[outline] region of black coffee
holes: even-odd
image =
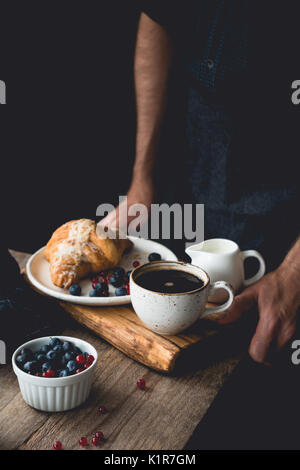
[[[163,293],[182,293],[192,291],[197,289],[203,286],[203,281],[197,277],[187,272],[179,270],[173,269],[162,269],[160,270],[153,270],[142,273],[141,275],[137,277],[136,282],[138,284],[142,287],[152,291]]]

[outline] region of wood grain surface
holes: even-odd
[[[90,342],[96,348],[99,355],[99,363],[96,370],[91,395],[85,404],[74,410],[62,413],[44,413],[30,408],[22,399],[16,379],[10,365],[0,367],[0,449],[25,449],[44,450],[51,449],[53,441],[61,440],[65,449],[79,449],[78,440],[81,436],[87,436],[90,442],[93,433],[98,430],[103,431],[106,440],[98,450],[129,450],[133,449],[168,450],[182,449],[225,381],[241,358],[240,354],[228,355],[223,348],[216,344],[203,363],[203,356],[198,357],[195,350],[189,364],[185,363],[182,371],[169,376],[153,371],[121,353],[105,341],[81,326],[73,323],[71,327],[61,332],[58,324],[56,334],[63,334],[82,338]],[[145,378],[147,387],[145,391],[137,390],[136,383],[139,378]],[[13,252],[22,267],[28,255]],[[106,406],[109,412],[103,416],[97,412],[100,405]]]

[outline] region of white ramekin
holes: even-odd
[[[49,378],[39,377],[28,374],[20,369],[16,363],[16,358],[23,348],[30,348],[34,352],[39,350],[43,345],[48,344],[51,337],[44,337],[32,340],[20,346],[14,353],[12,359],[13,370],[17,376],[21,393],[26,403],[36,409],[49,412],[59,412],[72,409],[83,403],[88,397],[91,387],[93,375],[98,356],[95,348],[86,341],[76,338],[64,336],[54,336],[64,341],[70,341],[84,352],[93,355],[95,359],[91,366],[84,371],[78,374],[66,377]]]

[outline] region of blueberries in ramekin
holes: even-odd
[[[90,366],[94,361],[94,357],[75,345],[70,341],[63,342],[58,338],[51,338],[48,345],[44,345],[37,351],[33,351],[30,349],[22,349],[16,358],[16,363],[20,369],[29,374],[47,378],[60,377],[65,377],[82,372]]]

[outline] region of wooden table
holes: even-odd
[[[48,413],[36,411],[25,404],[19,390],[17,380],[10,365],[0,366],[0,449],[48,450],[52,448],[52,443],[59,439],[63,444],[64,449],[79,449],[78,440],[81,436],[86,436],[90,439],[93,433],[101,429],[106,439],[100,449],[113,450],[174,450],[183,448],[214,399],[226,379],[240,360],[240,356],[228,358],[201,370],[181,376],[164,376],[145,367],[130,359],[101,339],[79,325],[56,334],[62,334],[80,337],[90,342],[98,350],[99,364],[96,370],[92,391],[88,400],[82,407],[63,413]],[[28,258],[27,254],[12,252],[22,268]],[[140,391],[136,385],[137,380],[143,377],[146,381],[147,387],[146,391]],[[103,404],[108,410],[108,414],[100,415],[97,408]]]

